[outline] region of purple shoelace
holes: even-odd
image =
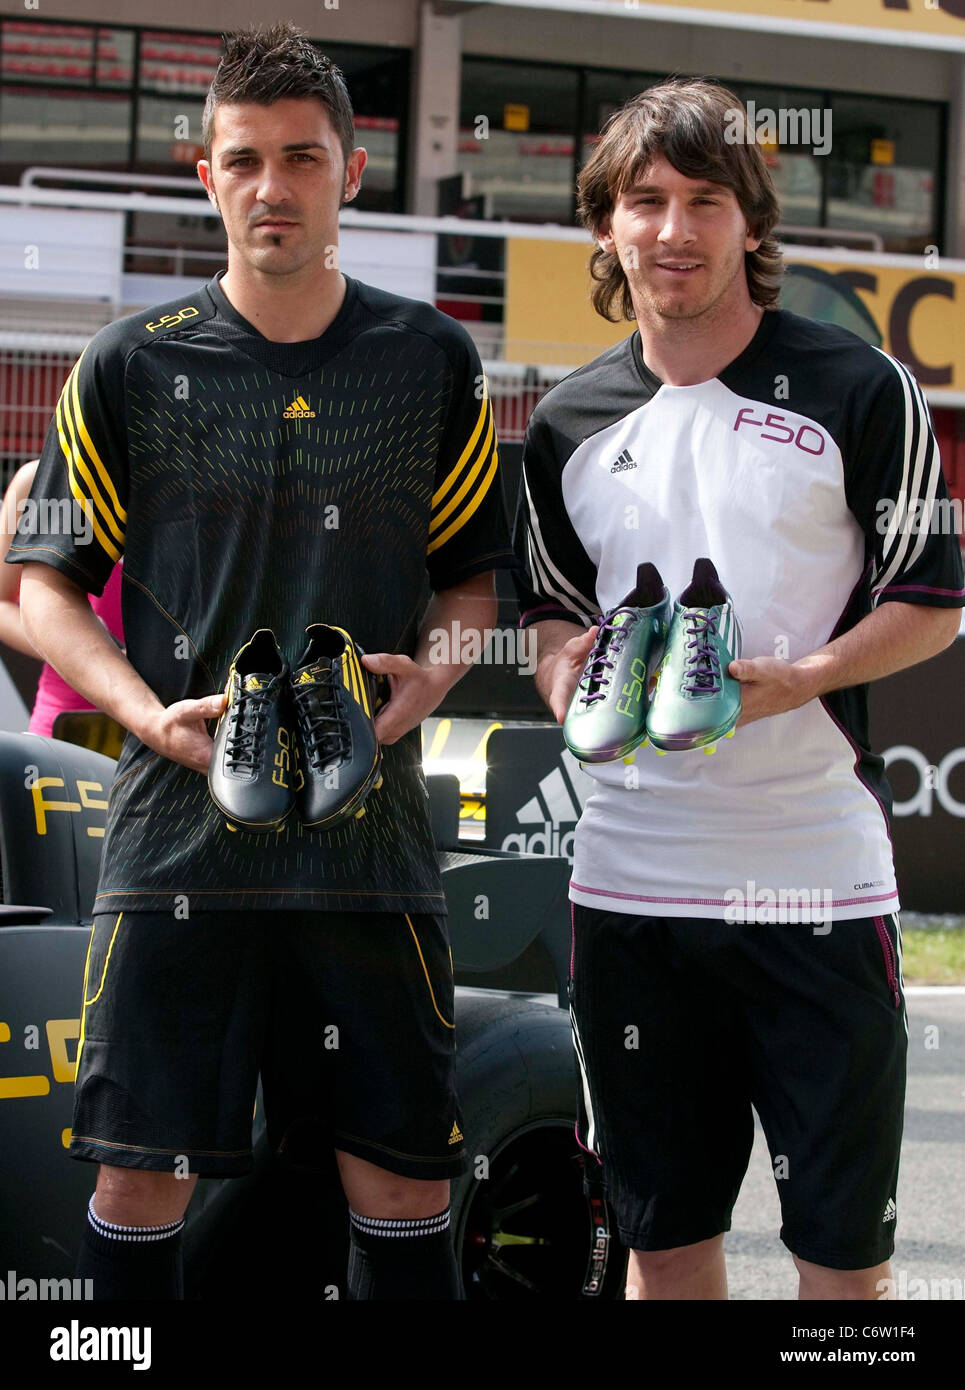
[[[605,697],[606,691],[602,688],[609,682],[609,677],[605,672],[613,669],[614,663],[609,657],[619,655],[622,650],[624,640],[636,617],[636,610],[630,607],[614,609],[606,618],[601,617],[597,641],[590,653],[579,684],[590,692],[581,696],[581,702],[587,705]],[[614,621],[620,614],[631,614],[628,624],[618,627],[614,625]],[[589,690],[594,685],[599,688]]]
[[[689,695],[714,695],[720,693],[722,685],[718,653],[709,638],[718,635],[716,620],[707,613],[697,610],[690,610],[683,615],[687,625],[688,647],[692,654],[688,655],[682,690]]]

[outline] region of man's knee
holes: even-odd
[[[658,1276],[692,1271],[717,1260],[723,1247],[723,1234],[693,1244],[662,1250],[643,1251],[634,1249],[633,1255],[641,1271],[647,1276]]]
[[[340,1177],[350,1208],[360,1215],[384,1219],[409,1219],[436,1215],[447,1207],[450,1199],[450,1186],[448,1180],[424,1180],[405,1177],[391,1172],[356,1156],[339,1151],[337,1155]]]
[[[872,1267],[851,1270],[825,1267],[792,1255],[800,1277],[800,1298],[808,1300],[876,1300],[887,1296],[888,1282],[891,1271],[890,1262],[886,1261]]]
[[[174,1173],[100,1165],[94,1199],[95,1212],[104,1221],[116,1225],[149,1226],[166,1224],[183,1218],[197,1180],[197,1174],[178,1178]]]

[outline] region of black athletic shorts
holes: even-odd
[[[269,1146],[292,1162],[308,1168],[331,1166],[333,1149],[344,1150],[400,1175],[433,1180],[463,1172],[467,1163],[456,1095],[452,967],[445,918],[436,915],[299,911],[210,911],[179,921],[170,913],[122,913],[96,916],[88,954],[70,1156],[133,1168],[227,1176],[242,1175],[252,1167],[252,1119],[260,1071]]]
[[[669,1249],[696,1243],[730,1229],[732,1212],[751,1154],[755,1108],[767,1139],[782,1209],[781,1240],[798,1257],[832,1269],[869,1269],[890,1257],[894,1246],[896,1188],[903,1117],[908,1022],[902,993],[900,927],[896,915],[813,925],[757,925],[613,913],[573,904],[572,1006],[574,1039],[582,1076],[578,1138],[601,1161],[603,1185],[625,1246],[641,1250]]]

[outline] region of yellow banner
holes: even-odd
[[[883,347],[911,367],[922,386],[939,402],[943,391],[965,393],[965,334],[962,330],[962,314],[965,303],[965,262],[949,262],[927,269],[922,257],[817,255],[812,259],[793,254],[788,261],[811,265],[847,282],[870,312],[882,336]],[[591,243],[510,238],[506,245],[505,360],[532,365],[577,366],[591,359],[632,332],[631,323],[609,324],[595,313],[589,298],[591,285],[588,270]]]
[[[838,25],[893,32],[935,41],[945,38],[965,39],[965,0],[673,0],[674,19],[686,20],[688,11],[701,13],[719,13],[723,16],[754,18],[780,21],[784,24],[802,22],[831,27]],[[624,0],[624,9],[645,14],[647,10],[664,11],[668,8],[667,0]]]

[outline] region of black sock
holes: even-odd
[[[396,1300],[461,1300],[463,1296],[460,1277],[453,1248],[449,1207],[433,1217],[403,1220],[364,1217],[350,1211],[351,1237],[348,1271],[348,1299],[353,1300],[377,1301]]]
[[[94,1301],[129,1300],[179,1300],[183,1298],[181,1236],[184,1220],[153,1227],[127,1227],[105,1222],[95,1213],[92,1197],[88,1210],[88,1220],[75,1271],[78,1277],[92,1280]]]

